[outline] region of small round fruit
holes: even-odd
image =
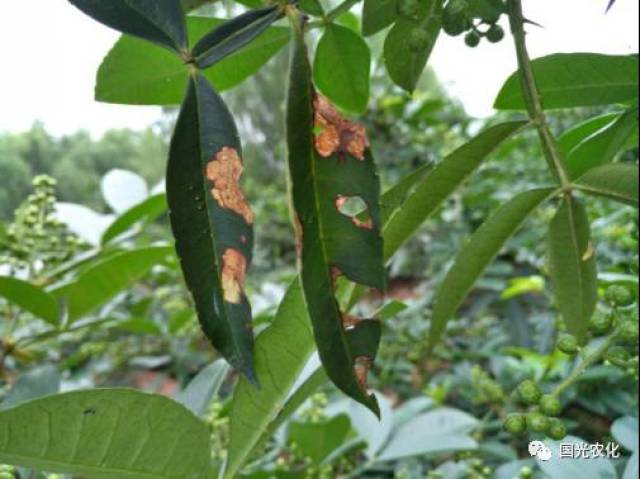
[[[574,355],[579,352],[580,348],[577,338],[574,335],[564,334],[558,339],[557,344],[557,348],[562,352],[569,355]]]
[[[517,386],[517,391],[518,395],[522,401],[528,404],[536,404],[540,400],[542,393],[540,389],[536,383],[530,380],[525,380]]]
[[[545,415],[537,412],[533,412],[528,415],[526,420],[528,426],[532,431],[537,432],[544,432],[548,430],[549,424],[549,418]]]
[[[498,24],[493,24],[486,33],[486,37],[490,43],[497,43],[501,41],[504,37],[505,33],[503,29]]]
[[[609,332],[613,323],[613,319],[611,315],[599,310],[595,312],[590,321],[589,326],[593,333],[597,335],[603,335]]]
[[[632,343],[637,343],[640,337],[639,326],[638,322],[632,319],[627,319],[622,322],[618,327],[618,334],[621,339],[625,342]]]
[[[453,12],[449,9],[445,9],[443,13],[443,18],[442,23],[443,29],[448,35],[453,36],[457,36],[469,29],[471,25],[469,21],[465,16],[464,12]]]
[[[560,419],[554,418],[550,418],[548,427],[547,432],[547,436],[555,440],[562,440],[567,434],[566,426],[564,424]]]
[[[615,346],[610,348],[606,355],[606,359],[612,364],[622,368],[626,368],[629,362],[630,356],[627,350],[620,346]]]
[[[630,289],[622,285],[613,285],[608,287],[605,293],[605,297],[609,303],[615,306],[619,306],[624,307],[632,305],[635,301],[635,296]]]
[[[480,42],[480,36],[474,31],[470,31],[465,37],[465,44],[469,47],[474,48],[478,46]]]
[[[408,41],[408,45],[411,50],[415,52],[419,52],[425,50],[429,44],[430,40],[429,34],[425,31],[418,28],[411,31],[409,35]]]
[[[559,400],[555,396],[548,394],[541,396],[539,403],[540,408],[543,413],[549,416],[555,416],[559,414],[562,410],[562,406]]]
[[[503,426],[506,431],[512,434],[521,434],[525,432],[527,428],[527,422],[526,417],[522,414],[516,413],[512,413],[507,416],[504,421]]]

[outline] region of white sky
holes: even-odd
[[[43,121],[49,131],[57,135],[68,133],[84,128],[98,136],[111,127],[143,128],[159,118],[161,109],[154,107],[124,106],[102,104],[93,101],[94,75],[101,60],[119,35],[86,17],[64,0],[0,0],[0,131],[25,131],[37,120]],[[528,39],[531,56],[536,57],[555,52],[587,51],[618,54],[638,52],[638,0],[619,0],[608,15],[603,15],[607,0],[524,0],[525,16],[543,25],[544,29],[530,26]],[[441,35],[430,62],[436,73],[456,97],[460,98],[470,114],[477,116],[491,115],[491,104],[502,82],[516,68],[511,42],[505,40],[497,45],[482,44],[481,48],[471,49],[464,47],[462,39]]]

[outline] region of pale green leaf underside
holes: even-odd
[[[639,169],[637,164],[627,163],[615,163],[613,164],[600,166],[590,170],[575,181],[577,187],[587,193],[610,198],[625,204],[638,207],[639,191]]]

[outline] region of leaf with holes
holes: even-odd
[[[0,462],[35,469],[93,478],[150,479],[201,479],[208,476],[210,458],[208,426],[182,406],[166,397],[123,389],[104,389],[71,392],[40,398],[0,412]]]
[[[576,187],[589,194],[610,198],[625,204],[638,208],[639,192],[639,169],[637,164],[625,163],[617,163],[593,168],[575,181]]]
[[[230,363],[250,378],[254,378],[252,355],[253,339],[251,328],[251,309],[244,291],[244,283],[252,255],[253,235],[253,214],[240,187],[239,181],[243,171],[242,151],[235,123],[226,105],[204,76],[195,72],[190,81],[171,142],[166,183],[171,225],[176,242],[176,248],[187,285],[193,297],[202,330],[213,345]]]
[[[76,7],[96,20],[119,31],[139,37],[180,53],[186,52],[188,46],[184,14],[179,0],[68,0]]]
[[[365,130],[361,125],[344,119],[330,103],[316,92],[311,80],[312,72],[302,34],[296,32],[292,54],[287,113],[287,134],[292,195],[304,298],[313,326],[315,338],[321,360],[330,378],[338,388],[354,399],[364,404],[377,414],[378,408],[375,397],[367,394],[364,378],[371,358],[355,356],[348,343],[347,329],[358,322],[340,312],[335,296],[335,280],[342,275],[353,281],[382,290],[385,286],[385,273],[382,260],[382,240],[380,232],[379,183]],[[361,205],[362,209],[348,210]]]
[[[584,206],[575,198],[569,196],[564,198],[561,205],[551,223],[548,234],[548,256],[550,276],[554,285],[554,293],[556,305],[565,320],[568,331],[583,341],[587,330],[589,320],[595,308],[597,297],[597,274],[595,256],[595,247],[591,241],[589,220]]]

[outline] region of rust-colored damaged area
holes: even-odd
[[[370,358],[366,357],[355,357],[354,371],[356,378],[361,389],[366,392],[368,388],[367,377],[368,379],[368,373],[372,366],[372,362]]]
[[[361,161],[365,160],[365,151],[370,145],[365,128],[361,124],[344,119],[335,107],[324,97],[317,94],[314,101],[314,107],[315,113],[314,124],[316,132],[315,139],[315,146],[318,153],[323,157],[329,157],[338,152],[342,156],[347,153]]]
[[[336,209],[343,215],[349,218],[356,227],[369,230],[372,230],[374,227],[373,221],[370,217],[366,217],[362,219],[357,216],[359,215],[352,215],[343,211],[347,204],[353,197],[346,196],[342,195],[337,195],[335,202]]]
[[[235,304],[240,303],[244,289],[247,267],[247,261],[244,255],[234,248],[228,248],[223,255],[223,265],[221,274],[222,282],[223,294],[225,301]]]
[[[206,178],[214,184],[211,193],[214,198],[222,208],[229,209],[237,213],[243,217],[248,224],[252,224],[254,220],[253,213],[239,185],[239,181],[244,169],[241,159],[236,150],[230,147],[223,147],[206,166]]]

